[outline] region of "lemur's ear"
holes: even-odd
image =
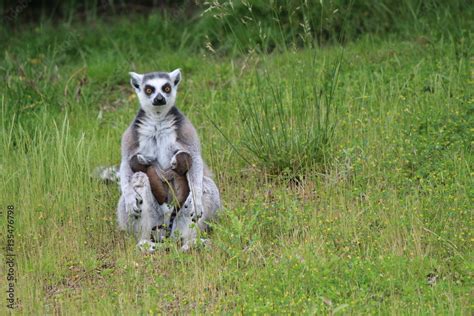
[[[135,73],[136,72],[129,72],[130,77],[131,75],[131,80],[130,82],[132,86],[133,87],[138,90],[140,90],[140,86],[142,82],[143,76],[143,75]]]
[[[178,67],[178,69],[176,69],[170,73],[169,73],[172,83],[173,81],[174,86],[178,86],[181,80],[181,71]]]

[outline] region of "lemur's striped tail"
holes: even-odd
[[[119,184],[120,182],[120,178],[119,167],[118,165],[115,165],[111,166],[100,166],[95,168],[92,174],[92,177],[100,180],[106,183],[106,184],[115,183]]]

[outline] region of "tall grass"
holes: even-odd
[[[313,52],[312,62],[305,67],[295,68],[293,72],[282,71],[276,76],[265,69],[261,73],[255,70],[254,79],[241,91],[242,99],[239,103],[239,111],[243,125],[242,145],[248,150],[257,165],[263,170],[271,174],[284,174],[293,177],[299,175],[312,168],[321,168],[329,155],[338,118],[337,113],[339,102],[343,102],[342,98],[336,98],[338,79],[342,61],[342,53],[332,61],[317,60],[317,54]]]
[[[459,0],[448,1],[436,0],[396,0],[374,1],[370,0],[358,1],[350,0],[312,1],[302,0],[244,1],[214,0],[205,2],[202,23],[208,27],[206,35],[210,43],[227,51],[245,52],[255,50],[259,52],[284,51],[290,48],[312,47],[333,43],[350,41],[366,34],[381,34],[389,32],[409,34],[415,29],[420,32],[429,32],[434,30],[441,34],[458,33],[458,25],[468,28],[468,22],[463,18],[460,22],[455,16],[473,15],[472,8],[467,1]]]
[[[333,61],[319,60],[314,48],[319,46],[321,42],[314,31],[316,22],[320,23],[320,29],[330,21],[323,2],[312,5],[306,1],[273,1],[269,3],[240,1],[235,3],[231,1],[213,1],[204,13],[213,16],[229,30],[227,38],[232,40],[240,54],[251,56],[256,52],[264,53],[277,49],[284,52],[286,67],[276,76],[270,70],[271,65],[264,60],[257,68],[250,71],[255,78],[247,85],[239,87],[240,93],[235,96],[244,132],[241,141],[241,146],[251,157],[246,161],[251,161],[262,170],[273,175],[285,175],[293,178],[313,168],[322,169],[325,161],[329,156],[337,121],[337,113],[338,103],[334,101],[342,60],[342,53]],[[297,62],[291,61],[292,53],[298,48],[305,48],[313,52],[312,63],[303,67]]]

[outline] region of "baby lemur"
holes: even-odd
[[[192,164],[191,155],[185,151],[180,151],[173,156],[170,168],[163,170],[158,165],[152,165],[139,154],[133,156],[130,160],[130,166],[133,172],[144,172],[147,176],[150,183],[151,192],[159,204],[167,203],[171,205],[175,205],[179,208],[183,206],[190,192],[189,186],[186,175]]]

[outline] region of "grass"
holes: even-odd
[[[313,55],[312,60],[306,57],[307,61],[305,66],[286,60],[287,67],[279,66],[284,69],[277,74],[266,71],[262,75],[257,71],[254,79],[239,88],[241,103],[238,107],[243,126],[242,143],[249,153],[249,157],[246,161],[254,160],[256,165],[267,173],[275,175],[284,174],[292,178],[300,177],[309,170],[320,166],[329,153],[329,148],[333,140],[334,130],[337,124],[337,105],[343,101],[334,102],[342,58],[341,52],[332,65],[327,65],[325,60],[316,61],[317,57],[316,51],[310,51]],[[263,69],[268,69],[269,65],[264,65]],[[290,73],[289,67],[294,68]]]
[[[345,45],[286,50],[270,54],[252,53],[236,57],[148,42],[159,17],[130,21],[122,18],[90,26],[42,25],[8,39],[3,48],[1,100],[0,165],[1,240],[6,240],[6,205],[14,205],[17,313],[30,314],[151,314],[159,313],[358,314],[469,314],[472,310],[473,229],[472,204],[472,162],[473,127],[471,34],[464,30],[452,36],[435,33],[415,32],[411,34],[365,35]],[[177,67],[184,69],[177,104],[195,125],[202,140],[204,158],[213,171],[222,195],[225,211],[211,234],[212,246],[183,254],[171,242],[169,251],[146,257],[137,252],[133,238],[117,231],[114,209],[119,195],[118,187],[105,185],[90,178],[91,171],[98,165],[119,163],[119,138],[137,110],[137,102],[128,83],[127,71],[171,70]],[[331,140],[324,143],[324,157],[316,159],[305,135],[319,137],[322,126],[313,120],[320,89],[327,94],[326,83],[335,87],[332,70],[341,65],[333,96],[320,104],[337,108],[331,115]],[[261,166],[265,159],[276,165],[276,173]],[[305,153],[308,164],[303,169],[294,167]],[[2,275],[0,283],[5,290],[7,278]],[[260,125],[258,118],[269,119]]]

